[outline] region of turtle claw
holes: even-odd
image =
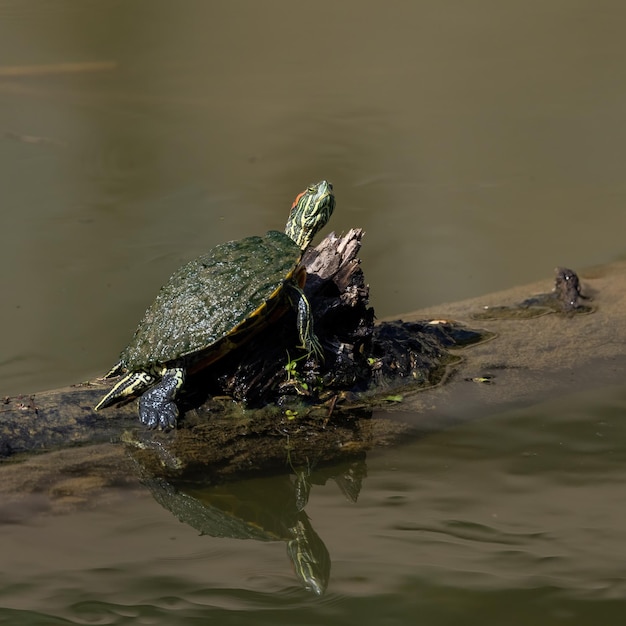
[[[142,395],[139,401],[139,419],[146,426],[151,429],[158,428],[158,429],[167,430],[175,428],[179,412],[177,407],[173,399],[174,395],[180,386],[181,380],[175,370],[165,374],[159,383]]]
[[[151,398],[146,399],[142,397],[139,403],[139,419],[146,427],[150,429],[169,430],[175,428],[178,415],[178,410],[175,403],[171,400],[157,404],[153,403]]]

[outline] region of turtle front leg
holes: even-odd
[[[297,329],[301,343],[300,347],[307,350],[309,354],[314,353],[317,358],[323,361],[324,357],[323,349],[313,329],[313,318],[309,301],[301,288],[294,284],[289,284],[290,293],[289,298],[296,311],[297,321]]]
[[[139,401],[139,420],[149,428],[171,429],[175,427],[179,412],[174,400],[177,393],[185,382],[185,370],[181,368],[169,368],[163,373],[160,381],[142,395]]]

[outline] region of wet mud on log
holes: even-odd
[[[551,313],[536,317],[505,317],[491,320],[485,319],[485,308],[514,307],[547,292],[550,284],[547,280],[455,303],[437,305],[403,317],[407,320],[445,315],[449,318],[477,324],[497,334],[495,341],[473,347],[464,353],[464,358],[450,383],[412,397],[411,411],[429,411],[434,405],[439,415],[454,415],[454,419],[463,421],[512,407],[528,406],[550,398],[624,383],[626,368],[626,260],[613,263],[580,272],[583,293],[588,299],[582,300],[582,314]],[[592,311],[585,315],[585,308]]]

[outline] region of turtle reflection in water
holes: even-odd
[[[144,480],[158,502],[173,513],[179,520],[193,527],[204,535],[263,541],[284,541],[287,545],[287,552],[297,576],[305,588],[320,596],[326,589],[330,574],[331,561],[327,548],[313,528],[309,519],[302,507],[308,500],[308,492],[302,501],[302,489],[310,489],[309,477],[296,472],[295,484],[288,475],[271,478],[261,478],[223,485],[208,486],[191,483],[172,483],[160,478],[149,478]]]
[[[174,273],[145,314],[132,339],[107,377],[127,373],[96,405],[97,410],[140,395],[139,418],[147,427],[169,429],[176,425],[178,409],[174,401],[188,374],[206,367],[246,341],[293,305],[297,314],[297,327],[301,348],[318,357],[323,357],[322,348],[314,332],[310,305],[302,289],[306,280],[306,270],[300,263],[303,253],[309,246],[316,233],[326,224],[334,209],[335,203],[332,185],[325,180],[310,186],[295,198],[284,233],[270,230],[264,237],[251,237],[219,245],[205,255],[187,264]]]

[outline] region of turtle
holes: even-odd
[[[332,184],[324,180],[310,186],[295,197],[284,232],[270,231],[263,236],[253,236],[221,244],[177,270],[162,288],[139,324],[129,345],[122,351],[118,363],[106,374],[106,378],[125,374],[95,407],[95,411],[139,396],[139,420],[149,428],[171,429],[175,427],[179,413],[175,400],[187,376],[216,361],[274,321],[291,306],[295,309],[300,347],[318,359],[323,359],[323,350],[314,332],[310,305],[303,291],[307,271],[301,264],[302,256],[317,232],[327,223],[335,207],[335,199]]]

